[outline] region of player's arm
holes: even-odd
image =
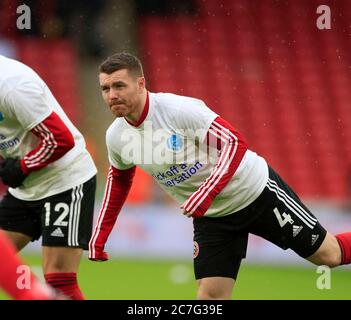
[[[14,188],[21,186],[24,180],[31,172],[39,170],[45,167],[51,163],[59,159],[75,146],[74,138],[72,134],[60,117],[54,111],[51,114],[38,124],[31,129],[31,132],[38,137],[40,142],[37,147],[26,154],[22,159],[14,158],[7,158],[2,164],[0,171],[0,176],[4,184]]]
[[[125,170],[120,170],[111,165],[108,174],[102,205],[94,231],[89,243],[89,259],[95,261],[104,261],[108,260],[108,255],[104,250],[105,244],[114,226],[120,211],[124,204],[130,190],[135,172],[135,166]]]
[[[211,124],[207,133],[208,141],[212,147],[217,148],[219,156],[213,171],[209,177],[201,184],[197,191],[191,194],[181,207],[187,216],[200,217],[204,215],[211,205],[216,196],[219,194],[228,183],[235,173],[247,149],[247,144],[243,137],[226,121],[218,116]]]

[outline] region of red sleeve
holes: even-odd
[[[220,193],[230,180],[235,173],[248,147],[246,142],[242,136],[227,122],[223,118],[217,117],[210,126],[208,133],[208,142],[218,149],[219,156],[213,171],[209,177],[203,182],[196,192],[191,194],[181,207],[192,214],[193,217],[202,217],[211,205],[216,196]]]
[[[135,167],[125,170],[119,170],[112,166],[111,166],[108,173],[106,186],[102,205],[94,231],[89,244],[89,259],[94,260],[99,258],[104,249],[105,244],[113,228],[120,211],[128,195],[135,173]]]
[[[21,167],[23,172],[27,174],[33,171],[39,170],[54,161],[60,158],[74,147],[75,142],[72,134],[70,131],[58,115],[53,111],[48,117],[32,129],[31,132],[39,138],[40,142],[38,146],[27,154],[24,157],[21,161]]]

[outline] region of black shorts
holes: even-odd
[[[18,232],[31,237],[32,241],[38,240],[42,236],[42,246],[65,247],[78,247],[87,250],[92,231],[96,183],[96,175],[88,181],[69,190],[40,200],[32,201],[25,201],[14,197],[8,192],[0,202],[0,228],[9,231]]]
[[[269,168],[269,179],[265,188],[259,197],[247,207],[233,214],[218,218],[204,217],[194,219],[194,269],[196,279],[218,276],[236,278],[241,263],[241,259],[245,258],[249,233],[257,235],[273,243],[284,250],[289,248],[305,259],[315,253],[322,243],[327,232],[319,223],[315,217],[292,190],[273,169]]]

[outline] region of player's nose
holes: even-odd
[[[109,97],[110,101],[118,99],[119,97],[118,91],[113,89],[112,87],[109,91]]]

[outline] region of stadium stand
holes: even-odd
[[[351,155],[350,142],[351,137],[350,76],[351,55],[347,17],[345,13],[350,12],[351,3],[346,1],[325,1],[333,7],[333,15],[341,17],[332,21],[332,30],[319,30],[313,17],[317,20],[316,8],[321,4],[317,1],[292,1],[198,0],[199,12],[193,15],[177,15],[169,16],[145,15],[140,18],[139,32],[143,57],[152,91],[169,91],[201,98],[245,135],[255,150],[264,156],[304,198],[340,200],[347,195],[347,174]]]
[[[73,44],[70,40],[62,40],[45,41],[38,39],[32,39],[28,40],[20,40],[18,43],[18,56],[21,61],[30,66],[39,74],[52,90],[56,98],[62,106],[70,118],[77,124],[81,119],[82,114],[79,87],[79,80],[77,54]]]

